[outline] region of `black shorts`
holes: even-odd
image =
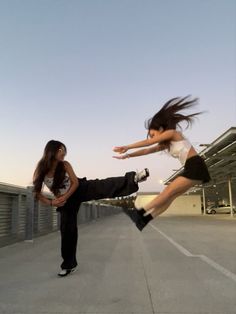
[[[185,164],[184,166],[184,170],[179,175],[193,180],[198,180],[203,182],[201,183],[205,183],[210,181],[211,179],[206,165],[202,157],[198,155],[197,155],[187,159]]]

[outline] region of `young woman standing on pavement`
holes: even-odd
[[[138,173],[134,172],[127,172],[125,176],[102,179],[88,180],[85,178],[78,178],[69,162],[64,160],[67,151],[65,145],[59,141],[51,140],[46,144],[43,156],[39,162],[34,173],[33,179],[34,191],[36,198],[43,203],[48,205],[55,206],[60,213],[61,249],[61,253],[63,260],[61,266],[61,270],[58,275],[65,276],[75,271],[77,265],[76,254],[77,241],[78,237],[77,220],[78,211],[81,203],[86,201],[107,198],[111,198],[130,195],[138,190],[138,183],[145,180],[149,175],[148,168]],[[54,195],[56,197],[52,200],[44,196],[42,192],[43,184],[45,184]]]

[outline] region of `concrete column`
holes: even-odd
[[[205,216],[206,214],[206,205],[205,194],[205,190],[206,189],[202,188],[203,203],[203,210],[204,208],[203,213]]]
[[[232,194],[232,190],[231,181],[231,177],[229,177],[228,180],[228,186],[229,194],[230,208],[231,217],[233,217],[233,209]]]

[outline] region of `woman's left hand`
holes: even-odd
[[[54,199],[54,202],[55,206],[59,206],[57,207],[63,206],[66,202],[66,200],[64,196],[60,196],[60,197]]]
[[[66,199],[63,195],[56,198],[56,199],[61,202],[67,201],[66,200]]]
[[[113,158],[121,160],[129,158],[128,157],[128,156],[126,153],[125,155],[115,156],[113,156]]]

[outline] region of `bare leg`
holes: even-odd
[[[158,216],[163,212],[169,207],[173,200],[169,200],[169,202],[165,202],[167,203],[163,206],[158,208],[153,208],[144,214],[144,216],[148,214],[151,214],[153,218],[157,217]]]
[[[125,212],[131,219],[139,230],[142,231],[145,226],[153,219],[157,216],[164,212],[170,205],[176,197],[182,194],[188,190],[188,189],[197,184],[201,182],[199,181],[193,180],[180,176],[167,186],[161,194],[156,197],[149,203],[139,210],[136,208],[133,210],[126,210]]]
[[[174,200],[174,199],[183,194],[184,193],[181,193],[177,194],[167,202],[166,203],[165,205],[159,208],[153,208],[150,212],[154,218],[158,216],[164,212],[171,204]]]
[[[200,181],[192,180],[181,176],[177,178],[166,187],[163,192],[162,192],[149,203],[148,204],[144,206],[145,211],[149,211],[153,208],[151,212],[152,217],[155,217],[159,215],[163,212],[168,208],[175,198],[181,195],[187,191],[187,190],[195,185],[200,183]]]

